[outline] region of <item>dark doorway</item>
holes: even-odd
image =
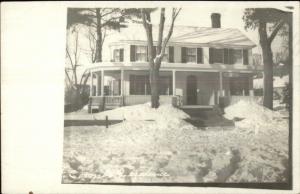
[[[196,76],[191,75],[187,77],[187,104],[190,105],[196,105],[197,103],[197,80]]]

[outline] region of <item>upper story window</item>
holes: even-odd
[[[143,62],[147,61],[148,57],[148,48],[147,46],[131,45],[130,46],[130,61],[132,62],[139,61],[143,61]],[[165,52],[162,61],[165,62],[170,62],[170,63],[174,62],[174,47],[170,46],[169,46],[165,48]],[[156,56],[156,52],[157,48],[155,45],[153,48],[154,57]]]
[[[239,49],[231,49],[223,48],[225,49],[210,48],[209,51],[209,60],[210,64],[216,63],[229,64],[241,64],[248,65],[248,50],[244,49],[245,50]]]
[[[189,62],[192,63],[196,63],[197,54],[196,49],[196,48],[187,48],[186,62],[189,63]]]
[[[213,52],[213,56],[212,54],[213,59],[213,63],[224,63],[224,50],[222,49],[214,49]]]
[[[125,61],[124,60],[124,49],[114,49],[113,52],[113,57],[112,61],[119,62]]]
[[[203,63],[203,49],[201,48],[193,48],[181,47],[181,55],[182,63],[199,63],[197,64]]]
[[[164,53],[162,60],[162,62],[169,62],[170,61],[169,58],[169,47],[166,47]],[[154,46],[154,50],[156,55],[158,55],[157,50],[157,46]]]
[[[135,57],[136,61],[147,61],[147,46],[136,46],[136,50]]]
[[[124,60],[124,49],[114,49],[113,52],[113,61],[118,62],[123,62]]]

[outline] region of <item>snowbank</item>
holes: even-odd
[[[263,129],[264,127],[273,126],[276,121],[276,119],[281,117],[281,114],[277,112],[271,110],[260,105],[253,101],[247,101],[241,100],[236,103],[226,108],[225,109],[225,113],[224,117],[231,120],[237,118],[242,120],[237,122],[236,121],[235,125],[242,128],[246,128],[251,130],[254,129],[255,133],[258,133],[259,129]]]
[[[111,120],[136,120],[172,120],[189,118],[189,115],[178,109],[173,107],[171,104],[162,104],[156,109],[151,108],[151,105],[148,101],[148,103],[130,106],[126,106],[107,111],[101,112],[93,115],[97,119],[105,119],[106,115]]]
[[[163,104],[157,109],[152,109],[149,103],[119,108],[93,115],[99,119],[107,115],[111,118],[123,118],[127,120],[107,128],[99,126],[86,126],[66,127],[64,133],[64,159],[63,182],[68,183],[141,182],[239,182],[275,182],[286,181],[284,174],[288,158],[288,123],[284,120],[279,120],[275,117],[276,113],[253,102],[241,101],[225,109],[225,116],[231,119],[235,117],[244,118],[243,120],[236,122],[237,127],[232,130],[227,130],[207,131],[201,130],[182,120],[189,116],[168,104]],[[259,134],[250,133],[256,128]]]

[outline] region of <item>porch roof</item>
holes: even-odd
[[[215,72],[242,72],[249,73],[253,72],[262,71],[262,66],[238,65],[240,64],[234,65],[214,64],[210,64],[178,63],[164,63],[164,61],[161,65],[161,70],[164,71],[170,70],[169,71],[175,70],[178,71],[194,71]],[[91,71],[95,72],[103,70],[148,70],[149,66],[147,62],[104,62],[100,63],[96,63],[85,66],[87,71]]]

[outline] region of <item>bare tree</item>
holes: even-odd
[[[158,37],[156,53],[154,53],[153,35],[152,30],[151,15],[151,11],[153,10],[144,8],[140,10],[144,28],[146,32],[147,37],[148,51],[148,57],[150,73],[151,96],[151,107],[154,108],[158,108],[159,106],[159,91],[158,87],[159,73],[161,62],[164,56],[166,47],[171,36],[172,36],[174,25],[174,23],[181,9],[172,8],[171,24],[168,33],[166,37],[164,37],[165,17],[165,8],[161,8],[160,11],[160,20],[158,32]]]
[[[89,71],[84,72],[82,75],[78,75],[78,67],[81,65],[79,64],[81,51],[79,40],[79,28],[74,26],[70,32],[74,38],[70,38],[67,40],[66,53],[66,63],[65,72],[69,87],[68,86],[70,95],[72,103],[75,107],[76,108],[80,108],[85,100],[83,100],[84,96],[84,86],[85,86],[90,75]]]

